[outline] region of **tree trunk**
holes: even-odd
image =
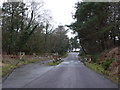
[[[102,49],[105,50],[104,40],[102,40],[101,43]]]
[[[84,48],[82,44],[82,41],[80,39],[80,44],[84,53],[85,53],[86,56],[87,54],[87,53]]]
[[[116,39],[114,35],[113,39],[114,47],[116,46]]]

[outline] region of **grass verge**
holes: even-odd
[[[3,79],[3,80],[6,79],[13,70],[20,67],[20,66],[26,65],[26,64],[34,63],[39,61],[48,60],[47,58],[44,58],[44,59],[30,59],[30,60],[24,60],[23,62],[22,60],[9,59],[5,60],[6,61],[5,63],[2,63],[2,74],[1,75]],[[4,60],[4,59],[3,60]]]
[[[92,70],[98,73],[103,75],[107,78],[116,83],[118,83],[119,78],[118,78],[113,75],[111,75],[109,71],[105,70],[104,69],[102,66],[95,63],[92,63],[84,62],[85,65]]]

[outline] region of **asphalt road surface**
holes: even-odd
[[[106,79],[103,75],[98,74],[95,72],[89,69],[81,63],[78,59],[77,53],[69,53],[69,56],[66,58],[64,58],[64,62],[56,66],[50,66],[40,65],[39,63],[31,64],[23,66],[22,67],[17,69],[5,80],[3,84],[3,88],[117,88],[118,86],[110,81],[111,80]]]

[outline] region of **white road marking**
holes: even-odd
[[[69,64],[71,62],[62,62],[62,64]]]

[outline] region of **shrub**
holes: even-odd
[[[108,59],[104,61],[103,61],[102,65],[105,71],[106,70],[107,70],[112,62],[116,60],[113,58],[109,58],[111,59]]]
[[[92,59],[92,62],[96,63],[97,60],[100,55],[101,54],[94,54],[96,55],[91,55]]]

